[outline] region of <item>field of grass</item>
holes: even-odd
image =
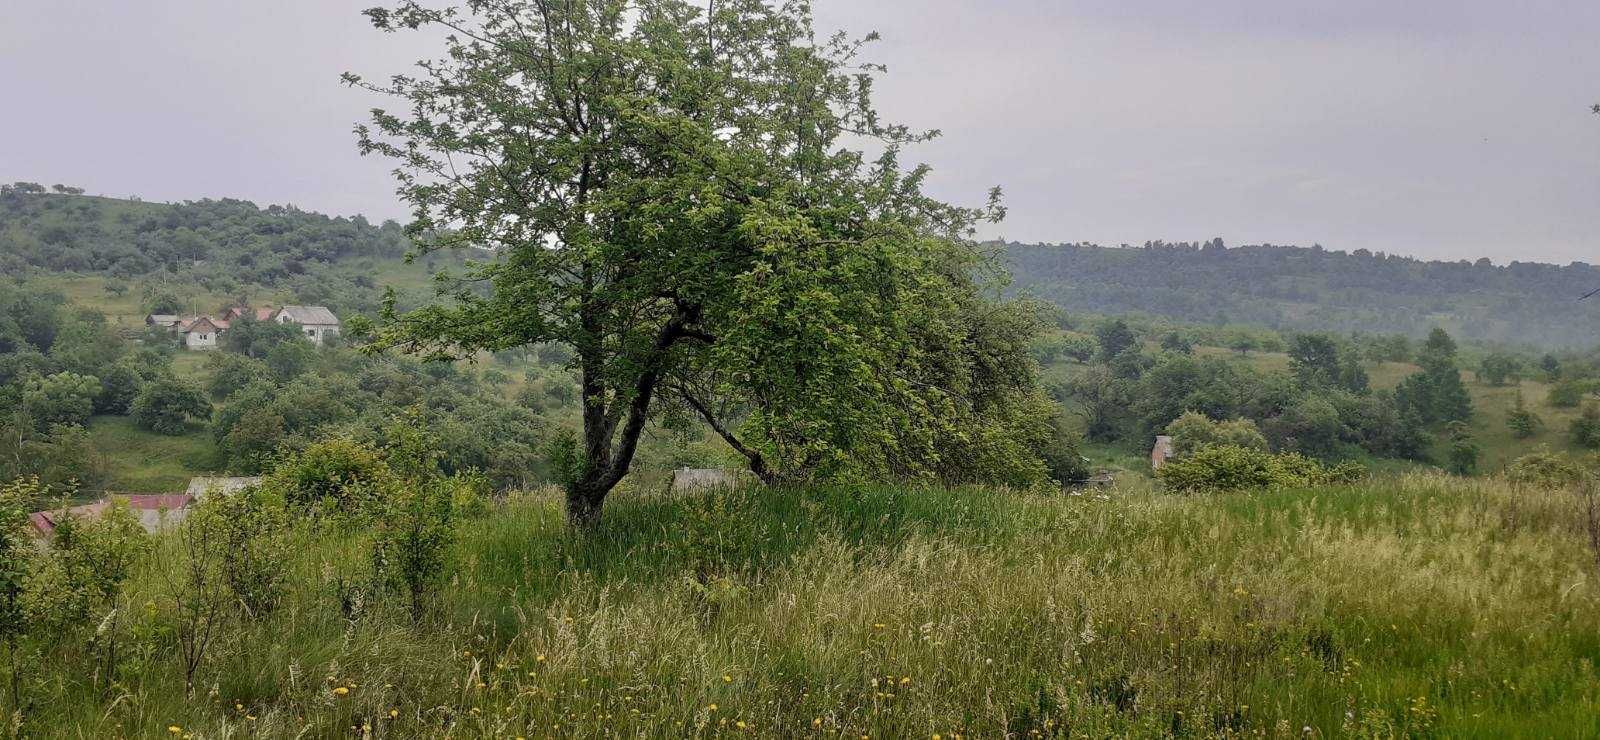
[[[587,538],[569,534],[554,496],[521,496],[464,526],[448,583],[420,624],[396,600],[341,600],[371,567],[363,535],[300,533],[287,601],[271,614],[231,617],[201,664],[194,699],[185,699],[175,637],[182,622],[171,595],[172,541],[135,573],[120,616],[115,676],[83,646],[66,645],[29,663],[22,733],[63,736],[215,737],[712,737],[1366,736],[1573,737],[1600,735],[1600,583],[1569,492],[1514,489],[1499,482],[1413,475],[1342,488],[1188,497],[1121,489],[1089,496],[871,486],[711,493],[680,498],[624,494],[611,505],[601,530]]]
[[[139,429],[126,417],[103,416],[92,419],[88,427],[91,443],[106,464],[109,477],[106,488],[113,491],[130,492],[170,493],[183,492],[192,476],[211,470],[218,464],[215,447],[209,434],[199,428],[181,436],[166,436]]]

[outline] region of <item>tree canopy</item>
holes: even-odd
[[[995,190],[985,208],[954,207],[923,194],[926,167],[902,167],[902,148],[936,135],[882,121],[870,103],[878,67],[860,59],[867,39],[816,38],[806,4],[734,0],[703,8],[678,0],[542,2],[487,0],[438,11],[413,2],[366,11],[376,28],[392,32],[430,28],[446,32],[444,57],[419,63],[419,72],[378,82],[347,73],[347,82],[400,99],[406,111],[376,110],[360,133],[362,151],[398,159],[399,194],[415,209],[407,231],[425,252],[464,246],[491,247],[495,258],[446,283],[438,302],[411,312],[387,311],[375,345],[442,357],[548,343],[570,346],[581,383],[584,430],[571,455],[568,508],[574,523],[595,522],[606,494],[628,471],[641,433],[654,412],[682,406],[708,422],[765,477],[890,472],[937,476],[951,454],[1010,455],[976,445],[951,453],[943,443],[1001,436],[987,432],[952,434],[957,418],[1046,429],[1032,375],[1018,376],[1013,351],[1027,364],[1026,316],[984,309],[985,292],[973,282],[985,259],[968,239],[974,223],[1002,216]],[[851,147],[869,141],[875,156]]]

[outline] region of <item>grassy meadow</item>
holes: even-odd
[[[187,700],[175,636],[183,622],[171,596],[173,541],[165,541],[132,578],[115,624],[115,664],[76,644],[27,662],[22,734],[74,737],[709,737],[1369,736],[1572,737],[1600,735],[1600,583],[1571,492],[1519,489],[1502,482],[1410,474],[1343,488],[1182,497],[1130,485],[1102,492],[1052,494],[879,486],[718,492],[676,497],[630,490],[618,493],[599,532],[585,539],[568,533],[555,495],[522,494],[462,526],[448,583],[418,624],[400,603],[356,597],[372,566],[363,535],[301,531],[287,601],[271,614],[226,621],[197,672],[195,699]]]

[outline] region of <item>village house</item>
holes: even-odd
[[[274,320],[280,323],[292,323],[300,325],[306,337],[319,346],[323,344],[326,337],[340,334],[340,320],[325,306],[284,306],[275,313]]]
[[[145,319],[145,324],[154,327],[162,327],[182,335],[184,347],[191,350],[209,350],[219,346],[220,335],[228,330],[232,322],[246,318],[252,318],[257,321],[299,325],[306,338],[320,347],[327,337],[339,335],[341,322],[326,306],[285,306],[281,308],[252,308],[245,306],[233,306],[225,310],[220,317],[210,316],[182,317],[164,314],[150,314]]]
[[[181,320],[177,325],[177,329],[182,336],[185,348],[192,350],[209,350],[218,347],[219,335],[228,328],[228,322],[206,316],[200,316]]]

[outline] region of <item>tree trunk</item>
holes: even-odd
[[[608,490],[594,481],[583,480],[575,483],[568,488],[566,506],[569,526],[574,530],[589,531],[597,527],[601,519],[602,507]]]

